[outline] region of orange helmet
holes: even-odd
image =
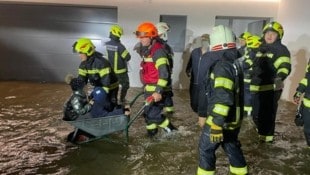
[[[156,27],[153,23],[149,22],[144,22],[142,23],[138,26],[136,33],[135,31],[135,34],[137,38],[151,37],[150,38],[156,37],[158,36],[158,32]]]

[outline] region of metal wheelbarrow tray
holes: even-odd
[[[101,139],[105,139],[109,141],[113,141],[107,137],[108,135],[122,130],[125,135],[126,139],[126,143],[128,143],[129,139],[129,128],[134,121],[141,115],[144,110],[145,105],[134,115],[133,119],[128,116],[122,114],[122,115],[109,116],[94,118],[85,118],[79,119],[72,121],[65,121],[76,128],[73,135],[72,140],[74,140],[77,134],[78,130],[81,130],[94,136],[85,141],[81,142],[75,142],[76,144],[80,144],[89,142]],[[143,93],[139,93],[130,103],[131,107],[134,103]]]

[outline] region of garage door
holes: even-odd
[[[84,37],[90,37],[99,51],[103,51],[102,40],[107,40],[110,25],[117,22],[117,7],[92,7],[70,6],[46,5],[12,4],[0,4],[0,52],[1,56],[0,71],[0,80],[26,80],[46,82],[59,82],[63,81],[64,77],[67,73],[77,74],[77,68],[80,62],[79,57],[72,53],[72,44],[77,38]]]

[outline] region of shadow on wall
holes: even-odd
[[[299,48],[296,48],[299,50],[294,50],[294,47],[299,46],[304,43],[309,43],[310,41],[310,37],[305,35],[301,35],[295,42],[290,43],[286,46],[290,49],[291,55],[292,70],[289,76],[286,81],[286,85],[287,85],[284,90],[285,90],[282,97],[286,100],[291,101],[293,100],[293,96],[299,83],[305,75],[305,71],[308,63],[309,58],[309,52],[307,48],[308,47],[303,46]]]
[[[178,77],[178,81],[173,84],[179,89],[189,89],[190,77],[189,78],[186,74],[186,69],[191,53],[191,52],[194,48],[201,47],[201,43],[200,36],[195,38],[193,38],[194,32],[191,30],[187,29],[186,34],[186,39],[185,43],[188,43],[185,48],[183,52],[181,57],[182,59],[182,67],[180,68],[180,72]]]
[[[194,49],[202,46],[201,43],[201,36],[200,36],[193,39],[192,42],[188,42],[187,47],[186,45],[185,49],[182,54],[182,60],[183,62],[181,70],[179,76],[179,81],[177,82],[176,83],[180,89],[189,89],[190,77],[189,78],[186,74],[186,69],[189,59],[191,55],[192,50],[194,50]],[[193,34],[194,33],[190,30],[189,29],[187,33],[191,33],[191,37]],[[188,37],[187,36],[188,40],[190,40],[190,37]]]
[[[11,45],[7,45],[6,43],[2,42],[0,42],[1,54],[4,59],[2,59],[2,61],[0,65],[0,80],[9,80],[30,81],[43,82],[56,79],[56,77],[54,73],[47,68],[46,67],[43,63],[40,63],[40,58],[37,58],[29,52],[28,53],[23,50],[19,49],[18,48]],[[48,80],[44,79],[43,76],[48,77]]]

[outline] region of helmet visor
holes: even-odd
[[[77,53],[76,49],[75,48],[77,44],[77,42],[75,42],[72,46],[72,51],[73,53]]]
[[[143,32],[137,31],[133,33],[135,34],[137,38],[142,38],[149,37],[148,34],[148,32]]]

